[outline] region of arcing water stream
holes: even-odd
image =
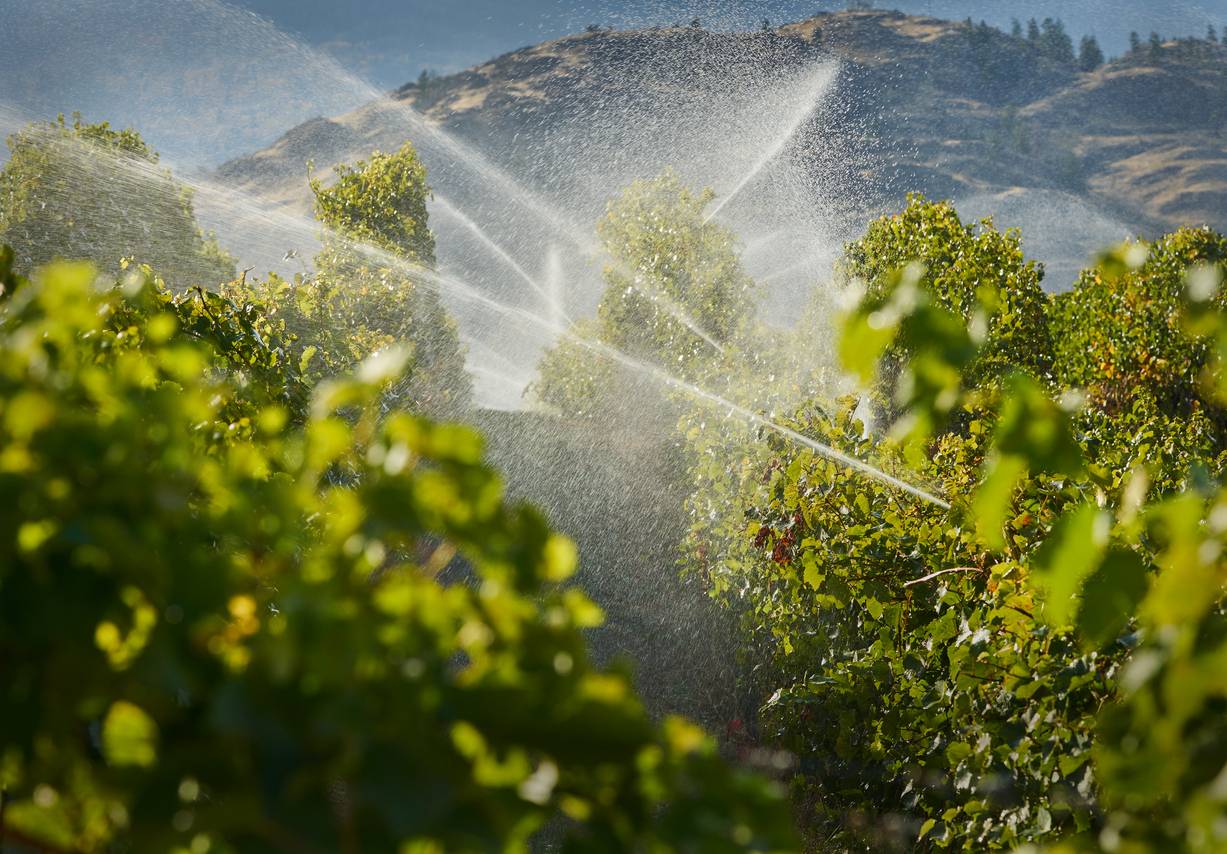
[[[591,314],[610,282],[638,291],[655,311],[688,329],[728,367],[759,356],[723,346],[651,271],[634,268],[603,252],[593,229],[609,201],[631,183],[672,167],[689,187],[729,188],[717,228],[741,234],[757,251],[740,255],[748,276],[772,281],[773,310],[792,322],[810,297],[824,248],[839,245],[803,162],[816,131],[811,120],[834,80],[834,68],[820,57],[779,73],[731,72],[700,80],[681,68],[675,89],[637,106],[597,95],[571,128],[539,133],[517,157],[513,140],[499,140],[498,163],[397,96],[389,96],[253,16],[214,0],[46,0],[43,19],[83,40],[89,68],[102,77],[120,68],[121,96],[105,103],[79,82],[57,87],[45,83],[73,70],[75,53],[56,53],[14,72],[0,55],[0,87],[15,109],[0,108],[0,121],[10,130],[81,105],[88,121],[110,118],[119,126],[133,125],[167,155],[162,164],[103,154],[51,132],[46,139],[63,146],[80,185],[109,187],[100,197],[138,199],[151,181],[167,182],[166,163],[191,192],[197,218],[244,267],[310,275],[307,265],[323,237],[339,242],[307,213],[307,136],[291,134],[252,160],[277,180],[248,183],[204,167],[268,142],[274,134],[321,113],[339,118],[307,123],[337,144],[319,156],[325,183],[331,162],[352,162],[414,142],[436,191],[429,224],[438,231],[438,270],[425,269],[374,247],[350,242],[350,249],[438,293],[457,323],[480,408],[471,415],[489,439],[490,458],[506,475],[510,494],[532,500],[581,545],[581,585],[609,612],[608,626],[591,640],[597,659],[630,655],[648,706],[657,714],[682,713],[717,726],[735,714],[734,659],[727,616],[675,569],[685,495],[659,436],[665,400],[685,396],[726,421],[767,431],[906,496],[944,509],[942,497],[816,440],[703,385],[723,381],[717,375],[698,383],[600,340],[572,322]],[[669,394],[625,395],[610,418],[588,431],[546,413],[520,411],[544,351],[563,338],[571,351],[612,365]],[[118,31],[160,34],[151,68],[138,75],[129,43],[88,43],[89,33]],[[609,85],[656,91],[655,81],[646,79]],[[13,74],[40,97],[21,100],[22,85],[6,85]],[[250,110],[257,139],[245,134],[243,110]],[[70,204],[104,204],[77,192]],[[180,20],[193,21],[211,33],[188,32]],[[690,44],[695,34],[681,31],[670,38]]]
[[[780,157],[789,145],[794,143],[803,126],[812,119],[821,102],[817,99],[809,103],[801,103],[790,117],[781,132],[768,142],[761,156],[751,164],[749,169],[720,200],[707,215],[706,221],[712,221],[733,201],[769,166]],[[825,90],[832,82],[833,72],[830,67],[822,66],[814,74],[812,86],[816,89]]]
[[[726,69],[712,81],[681,74],[670,95],[633,108],[596,92],[580,119],[578,137],[563,129],[551,147],[540,147],[508,168],[426,116],[402,95],[389,95],[332,59],[282,32],[265,19],[220,0],[186,0],[172,5],[148,0],[46,0],[38,15],[13,15],[12,40],[39,48],[10,65],[0,56],[0,79],[6,94],[25,114],[43,118],[58,111],[84,107],[88,119],[105,118],[140,128],[181,175],[201,176],[204,165],[268,141],[251,135],[277,133],[313,116],[350,113],[359,134],[319,164],[326,179],[330,163],[365,158],[375,146],[388,150],[411,138],[431,172],[432,183],[467,221],[441,216],[440,263],[482,286],[499,291],[509,258],[535,282],[546,245],[568,247],[560,256],[561,275],[568,283],[565,314],[589,312],[603,290],[601,249],[590,228],[607,200],[632,180],[676,165],[690,185],[733,189],[741,203],[724,213],[728,224],[752,241],[760,232],[777,233],[784,222],[800,233],[776,248],[792,252],[801,244],[829,242],[817,206],[790,158],[780,157],[829,90],[835,71],[828,63],[764,74],[761,63]],[[200,216],[247,265],[276,269],[284,255],[253,228],[236,229],[224,214],[211,218],[205,209]],[[638,280],[645,297],[718,351],[722,346],[654,282]],[[804,274],[772,278],[772,293],[793,295],[785,303],[803,301],[813,282]],[[254,190],[268,211],[285,205],[288,191],[284,184],[272,191]],[[759,276],[778,270],[779,251],[748,271]],[[653,91],[651,79],[609,82],[616,94],[628,86]],[[541,350],[508,343],[521,360],[535,361]],[[303,193],[303,155],[293,165],[291,182]],[[307,257],[315,240],[305,234],[292,247]],[[515,397],[497,396],[498,406],[515,406]],[[109,37],[114,31],[133,34],[122,42]],[[457,254],[475,241],[480,245],[468,256]],[[771,166],[771,181],[753,182]],[[754,204],[745,188],[755,183]]]
[[[555,296],[548,287],[544,286],[528,273],[521,266],[512,256],[468,216],[436,192],[433,198],[434,204],[449,217],[458,222],[481,242],[481,244],[502,261],[537,293],[542,297],[548,310],[570,324],[575,321],[568,317],[562,307],[561,299]]]
[[[393,269],[438,291],[441,296],[450,297],[517,322],[520,327],[542,330],[555,337],[567,337],[598,357],[608,358],[646,378],[707,403],[756,426],[771,430],[841,465],[946,510],[950,504],[927,491],[765,417],[648,362],[637,359],[607,343],[574,333],[572,326],[559,324],[555,319],[498,300],[465,281],[413,263],[372,244],[354,241],[307,218],[286,211],[268,210],[266,205],[237,191],[197,179],[179,179],[193,191],[196,202],[203,206],[220,206],[236,221],[259,221],[265,239],[271,239],[269,232],[302,240],[306,235],[321,234],[378,264]],[[131,192],[139,192],[142,183],[166,180],[166,168],[144,160],[107,152],[92,145],[48,133],[48,143],[58,145],[66,160],[81,171],[81,178],[96,181],[100,177]],[[542,296],[547,296],[546,289],[524,274]],[[490,371],[493,375],[506,378],[506,373]]]

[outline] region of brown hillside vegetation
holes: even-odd
[[[1222,132],[1227,116],[1227,47],[1203,41],[1168,41],[1157,55],[1146,47],[1089,73],[1051,61],[1026,42],[993,29],[886,11],[848,11],[820,15],[766,32],[717,33],[691,27],[589,32],[518,50],[458,74],[405,86],[391,96],[533,180],[532,154],[562,145],[584,146],[608,130],[607,116],[637,116],[682,90],[726,86],[754,71],[797,68],[825,59],[839,61],[838,81],[820,118],[825,142],[813,165],[839,184],[849,224],[897,204],[910,190],[953,199],[978,198],[987,209],[1049,208],[1055,198],[1087,204],[1126,231],[1147,234],[1187,224],[1227,225],[1227,149]],[[386,107],[367,106],[342,116],[313,120],[291,130],[271,147],[223,165],[219,173],[229,184],[305,206],[304,162],[310,158],[323,168],[355,150],[394,147],[413,133],[386,120]]]

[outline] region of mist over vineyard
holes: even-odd
[[[1106,0],[1069,10],[1042,2],[761,3],[289,4],[274,0],[0,0],[0,469],[0,852],[900,851],[1227,852],[1227,7]]]

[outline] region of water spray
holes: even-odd
[[[556,310],[551,316],[551,321],[560,325],[564,322],[570,322],[565,312],[565,282],[562,255],[557,245],[551,245],[547,251],[546,256],[544,276],[546,288],[551,297],[550,303]]]
[[[475,300],[495,311],[545,327],[571,340],[594,353],[608,358],[635,372],[730,412],[755,425],[772,431],[834,462],[915,497],[944,510],[949,510],[951,506],[948,502],[919,487],[913,485],[858,459],[754,412],[719,395],[675,376],[659,367],[637,359],[610,345],[575,334],[571,329],[554,326],[548,320],[489,298],[469,285],[451,279],[437,279],[437,285],[456,288],[461,297]]]
[[[921,488],[908,483],[871,465],[769,419],[706,389],[677,377],[657,366],[637,359],[603,342],[594,341],[576,333],[573,329],[518,307],[508,305],[487,295],[468,283],[410,261],[385,249],[343,235],[325,225],[285,211],[269,212],[258,201],[237,190],[225,190],[221,192],[229,205],[259,216],[270,225],[291,226],[300,234],[305,231],[324,235],[377,263],[400,272],[443,295],[447,294],[499,314],[549,331],[556,336],[568,338],[589,351],[606,357],[647,378],[724,409],[748,422],[772,431],[837,463],[940,508],[949,509],[949,503]],[[91,168],[107,160],[130,178],[155,176],[163,181],[167,175],[166,167],[130,157],[119,156],[85,143],[73,141],[76,151]],[[205,182],[188,180],[183,182],[197,193],[215,193],[218,189]]]
[[[547,307],[568,323],[574,322],[564,311],[556,295],[531,276],[505,249],[486,233],[479,225],[440,194],[434,193],[434,201],[445,215],[459,223],[475,237],[485,247],[509,267],[545,301]]]
[[[822,102],[819,97],[815,97],[812,101],[803,105],[793,117],[784,130],[765,150],[731,191],[720,200],[706,217],[704,222],[710,222],[729,204],[769,165],[781,154],[801,129],[812,117]],[[824,66],[815,76],[815,92],[825,91],[836,78],[836,70],[829,66]]]
[[[822,256],[821,252],[813,254],[797,262],[758,278],[757,281],[761,286],[796,273],[811,270],[817,265]]]

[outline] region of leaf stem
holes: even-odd
[[[903,587],[909,587],[930,581],[941,576],[953,573],[984,573],[983,569],[976,567],[957,567],[937,571],[922,577],[905,583]]]

